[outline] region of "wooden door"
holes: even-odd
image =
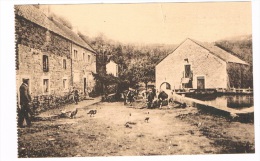
[[[197,89],[205,89],[205,80],[204,76],[199,76],[201,77],[197,77]]]

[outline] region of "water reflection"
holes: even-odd
[[[187,95],[187,97],[189,97],[204,101],[212,105],[214,105],[222,107],[226,107],[238,109],[248,108],[252,106],[253,106],[253,95],[215,95],[211,94],[213,95]]]

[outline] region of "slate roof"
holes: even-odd
[[[227,63],[236,63],[240,64],[249,65],[249,64],[235,56],[228,52],[218,47],[211,43],[206,43],[193,40],[193,39],[188,38],[184,41],[178,46],[169,54],[163,58],[160,62],[157,63],[157,65],[161,62],[167,57],[171,54],[175,52],[174,51],[182,45],[185,41],[190,40],[200,46],[207,50],[212,54],[216,56]]]
[[[44,13],[37,8],[32,5],[15,5],[15,14],[16,14],[32,22],[49,30],[67,39],[84,48],[94,53],[96,53],[92,48],[75,33],[70,29],[54,20],[50,20]]]
[[[194,42],[200,46],[201,46],[211,52],[211,53],[224,61],[228,63],[237,63],[246,65],[250,65],[249,64],[235,56],[228,52],[218,47],[213,44],[209,43],[204,43],[200,42],[190,39],[190,40]]]

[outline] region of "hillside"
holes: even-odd
[[[219,47],[229,52],[250,64],[250,66],[241,71],[238,69],[236,69],[230,73],[229,77],[230,81],[230,84],[233,84],[233,86],[241,86],[239,85],[234,85],[238,83],[238,84],[240,83],[236,81],[237,77],[239,77],[242,71],[244,73],[243,77],[240,79],[242,80],[241,84],[243,84],[242,88],[249,88],[247,87],[253,88],[253,77],[252,50],[252,35],[247,35],[249,36],[240,36],[224,40],[217,41],[216,44]]]
[[[231,38],[224,40],[222,40],[215,42],[217,46],[229,52],[252,65],[252,35],[246,35],[248,36],[243,35],[245,36],[240,36]]]
[[[101,35],[94,38],[90,38],[83,35],[84,34],[79,34],[81,38],[93,47],[93,49],[97,51],[97,72],[101,75],[105,73],[105,64],[111,59],[115,61],[119,66],[119,77],[122,82],[127,82],[125,86],[132,86],[140,82],[146,83],[155,81],[155,67],[160,61],[174,50],[178,45],[150,44],[125,44],[118,42],[113,41]],[[243,36],[226,39],[215,42],[216,46],[220,47],[250,64],[250,69],[246,78],[252,80],[252,35]]]

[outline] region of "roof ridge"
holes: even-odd
[[[228,60],[227,60],[218,55],[214,50],[213,52],[211,48],[210,50],[206,45],[205,47],[205,43],[207,42],[202,43],[204,42],[199,42],[193,39],[189,38],[187,39],[189,39],[198,45],[202,47],[210,52],[215,56],[228,63],[232,62],[231,63],[233,62]],[[240,61],[243,62],[239,64],[244,64],[248,65],[248,63],[247,63],[243,60],[242,60],[238,57],[234,55],[233,55],[229,52],[219,47],[214,44],[214,46],[212,43],[208,43],[207,41],[208,44],[207,45],[211,46],[218,49],[219,50],[226,52],[226,53],[230,55],[229,56],[233,57],[232,56],[236,58]],[[238,63],[240,62],[235,62]]]
[[[202,47],[210,52],[215,56],[216,56],[222,60],[226,62],[228,62],[219,56],[215,54],[213,53],[215,52],[213,52],[209,49],[200,43],[195,40],[189,38],[189,39],[198,45]]]
[[[212,54],[222,60],[226,62],[227,63],[236,63],[248,65],[248,63],[247,63],[236,56],[231,54],[231,53],[228,52],[215,45],[213,45],[209,43],[207,44],[213,47],[219,49],[217,50],[223,51],[222,55],[223,57],[220,56],[221,54],[222,53],[218,54],[214,51],[211,51],[213,50],[208,48],[210,47],[205,46],[205,44],[201,42],[200,42],[188,37],[189,38],[187,38],[178,45],[174,50],[164,57],[161,61],[156,64],[158,65],[160,63],[167,57],[171,54],[175,52],[180,46],[188,40],[192,41],[193,42],[203,48],[207,50]],[[234,58],[238,60],[231,61],[227,59],[229,58],[223,58],[225,53],[228,54],[229,57],[233,57]]]
[[[56,25],[55,23],[57,23],[63,27],[67,29],[66,30],[70,31],[72,35],[73,33],[74,35],[78,40],[79,38],[81,42],[88,46],[86,47],[82,46],[85,48],[93,52],[95,52],[95,50],[93,50],[91,46],[84,41],[80,36],[71,29],[65,25],[64,25],[60,22],[54,18],[53,19],[52,21],[50,18],[50,21],[54,22],[55,25],[61,29],[61,30],[63,29]],[[70,40],[75,41],[73,37],[72,36]],[[79,44],[78,44],[79,43],[73,42],[75,43],[78,45],[83,46]],[[91,49],[86,48],[88,47]],[[67,32],[65,31],[64,31],[65,33]],[[67,34],[69,34],[68,32]]]
[[[15,5],[15,14],[16,14],[31,22],[49,30],[68,40],[69,40],[78,45],[94,53],[96,53],[96,51],[88,44],[82,39],[78,36],[75,38],[76,33],[74,32],[70,29],[56,20],[52,20],[43,12],[38,8],[33,5]],[[67,32],[62,29],[61,26],[67,30]],[[55,23],[59,23],[60,26],[59,26]],[[71,33],[66,33],[69,31]],[[35,14],[33,17],[32,14]]]

